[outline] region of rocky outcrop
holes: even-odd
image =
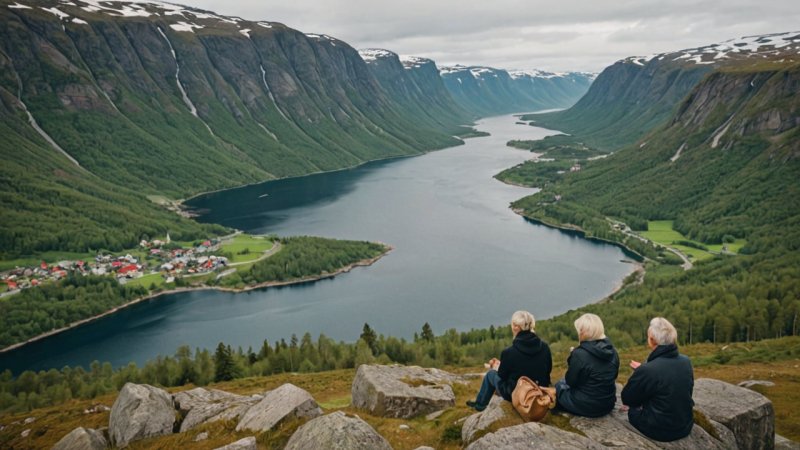
[[[800,443],[790,440],[782,436],[775,434],[775,450],[800,450]]]
[[[502,423],[506,425],[514,425],[524,423],[522,419],[514,409],[511,403],[498,396],[494,396],[484,411],[473,414],[467,418],[462,427],[462,432],[461,434],[463,443],[469,443],[475,440],[479,436],[481,432],[489,429],[492,425]]]
[[[626,413],[621,410],[622,406],[619,395],[622,385],[618,385],[617,403],[611,413],[599,418],[586,418],[558,412],[569,419],[569,426],[598,448],[633,448],[647,450],[665,449],[676,450],[708,449],[712,450],[773,448],[774,418],[769,400],[755,392],[716,380],[697,379],[694,390],[696,424],[688,437],[672,442],[658,442],[645,437],[629,423]],[[521,419],[507,402],[494,398],[486,410],[468,417],[462,428],[462,439],[464,443],[476,442],[468,448],[489,448],[493,446],[518,445],[522,448],[569,448],[574,445],[581,446],[581,442],[566,441],[563,435],[552,431],[548,425],[526,429],[515,426],[500,429],[479,439],[475,440],[483,432]],[[537,432],[543,442],[537,443],[535,447],[525,447],[526,444],[516,444],[517,440],[528,443]],[[792,441],[781,441],[785,448],[791,448]],[[561,433],[573,434],[559,429]]]
[[[260,432],[269,430],[284,420],[292,418],[312,418],[322,415],[322,410],[308,392],[291,384],[287,383],[265,394],[261,400],[247,410],[240,420],[236,428],[237,431],[248,430]]]
[[[258,398],[237,395],[218,390],[207,390],[203,388],[196,388],[191,390],[177,393],[173,395],[175,406],[184,416],[179,432],[183,432],[205,423],[221,420],[238,419],[252,406],[258,402]]]
[[[697,379],[695,383],[693,398],[697,409],[701,411],[709,419],[719,423],[734,433],[739,449],[771,449],[774,445],[774,412],[771,401],[759,393],[720,381],[711,379]]]
[[[694,426],[690,435],[682,439],[668,443],[652,441],[640,433],[628,422],[626,413],[622,412],[617,408],[611,414],[598,418],[574,417],[570,418],[570,425],[586,435],[590,439],[605,447],[619,448],[635,448],[645,450],[655,450],[660,449],[683,450],[705,449],[712,450],[725,450],[731,447],[709,435],[701,426]]]
[[[222,447],[218,447],[218,448],[214,450],[257,450],[257,443],[255,437],[247,437]]]
[[[117,447],[124,447],[135,440],[172,433],[176,417],[176,412],[172,398],[166,391],[149,385],[141,385],[125,383],[111,410],[109,424],[109,432],[111,444]]]
[[[455,398],[451,385],[458,377],[443,371],[432,369],[425,369],[415,366],[410,367],[397,365],[390,366],[362,365],[358,369],[352,385],[352,403],[354,407],[366,410],[372,415],[397,418],[411,418],[454,406]]]
[[[312,420],[300,427],[292,436],[284,449],[287,450],[323,449],[337,450],[391,450],[391,445],[369,425],[360,418],[347,415],[340,411],[332,413]]]
[[[566,450],[570,449],[593,450],[599,450],[606,449],[606,447],[578,434],[566,431],[544,424],[532,422],[505,428],[493,433],[488,434],[468,446],[466,450],[492,450],[497,449],[518,450]]]
[[[53,446],[52,450],[101,450],[108,447],[108,442],[103,433],[97,430],[80,427],[75,429],[64,437],[57,443]]]

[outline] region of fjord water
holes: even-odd
[[[478,127],[492,136],[468,139],[465,145],[414,157],[370,163],[354,169],[265,183],[206,195],[187,203],[203,213],[199,221],[219,223],[254,233],[274,233],[281,236],[310,235],[390,243],[395,249],[372,266],[358,269],[332,279],[298,286],[266,289],[236,294],[208,290],[167,295],[131,307],[113,315],[0,356],[0,367],[15,371],[79,365],[87,366],[93,360],[108,361],[117,366],[133,361],[140,364],[160,354],[172,354],[179,345],[212,349],[221,341],[235,346],[258,348],[264,339],[275,340],[309,332],[315,337],[322,333],[337,340],[356,341],[365,322],[382,334],[409,338],[427,321],[438,334],[451,327],[461,330],[507,323],[514,310],[527,309],[542,319],[605,297],[632,268],[621,249],[527,222],[508,208],[509,203],[535,190],[506,185],[492,178],[498,172],[532,157],[530,153],[505,146],[509,139],[538,139],[554,132],[517,123],[513,115],[480,120]]]

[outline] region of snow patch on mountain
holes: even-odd
[[[673,61],[679,61],[683,60],[697,64],[710,64],[727,59],[747,57],[766,57],[779,55],[800,54],[800,31],[789,32],[750,36],[732,39],[719,43],[691,49],[686,49],[675,52],[655,54],[644,57],[629,57],[621,61],[643,66],[654,58],[661,60],[668,58]]]
[[[400,56],[400,60],[404,67],[404,69],[409,70],[419,68],[426,64],[433,63],[433,61],[429,59],[420,57],[404,55],[405,56]]]
[[[397,57],[396,53],[384,49],[371,48],[367,49],[363,49],[357,50],[362,59],[367,63],[375,61],[378,59],[385,58]]]
[[[174,24],[170,24],[169,27],[174,30],[180,32],[189,32],[194,33],[193,29],[200,29],[204,28],[204,26],[191,23],[180,21]]]

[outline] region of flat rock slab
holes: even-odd
[[[403,366],[361,365],[358,369],[351,389],[353,406],[367,411],[376,416],[399,418],[411,418],[455,406],[455,396],[450,384],[460,381],[460,377],[435,369],[425,369],[415,366]]]
[[[146,384],[140,385],[126,382],[110,411],[109,434],[112,446],[125,447],[131,442],[149,437],[172,434],[176,416],[172,397],[164,390]]]
[[[291,437],[284,450],[328,449],[333,450],[392,450],[391,445],[367,423],[358,417],[348,416],[340,410],[331,414],[316,418],[301,426]]]
[[[711,420],[720,423],[734,433],[739,449],[772,449],[774,445],[774,411],[771,401],[762,395],[754,391],[717,380],[700,378],[695,381],[693,396],[695,407]]]
[[[468,444],[475,440],[481,432],[487,430],[494,424],[502,421],[508,425],[515,425],[525,423],[519,415],[514,409],[512,403],[503,400],[500,396],[493,396],[489,404],[485,410],[472,415],[467,418],[463,425],[461,434],[463,443]]]
[[[240,420],[236,428],[237,431],[248,430],[260,432],[269,430],[284,420],[292,418],[314,418],[322,415],[322,410],[308,392],[294,385],[287,383],[269,392],[257,403],[249,408]]]
[[[584,433],[587,437],[601,445],[612,448],[635,448],[645,450],[655,450],[660,449],[683,450],[705,449],[712,450],[725,450],[731,448],[712,436],[696,424],[689,436],[672,442],[660,442],[652,440],[643,435],[630,424],[627,418],[627,412],[621,412],[619,402],[610,414],[597,418],[574,416],[570,419],[570,425]]]
[[[775,434],[775,450],[800,450],[800,443],[790,440],[780,435]]]
[[[184,432],[202,424],[222,420],[238,419],[252,406],[258,403],[259,399],[248,396],[242,396],[218,390],[209,390],[202,388],[196,388],[190,390],[177,393],[172,396],[176,407],[185,415],[180,427],[180,432]]]
[[[102,450],[108,447],[108,442],[102,432],[96,430],[80,427],[75,429],[64,437],[57,443],[53,446],[52,450]]]
[[[248,437],[239,440],[230,444],[220,447],[214,450],[257,450],[257,442],[255,437]]]
[[[508,427],[486,435],[469,445],[466,450],[494,450],[498,449],[511,450],[566,450],[573,449],[606,450],[606,447],[578,434],[565,431],[548,425],[532,422],[524,424]]]

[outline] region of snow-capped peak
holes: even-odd
[[[686,49],[676,52],[655,54],[645,57],[628,57],[621,61],[643,66],[656,57],[660,61],[666,58],[672,61],[684,61],[699,64],[713,64],[719,61],[729,59],[739,59],[743,57],[750,57],[756,55],[763,57],[791,54],[800,54],[800,31],[789,32],[750,36],[727,40],[723,42],[690,49]]]
[[[405,69],[411,70],[409,69],[419,68],[426,64],[432,63],[433,61],[427,58],[418,57],[414,56],[402,55],[404,56],[400,56],[400,60]]]
[[[382,58],[397,57],[396,53],[384,49],[370,48],[368,49],[362,49],[358,50],[359,54],[364,61],[368,63],[376,60]]]

